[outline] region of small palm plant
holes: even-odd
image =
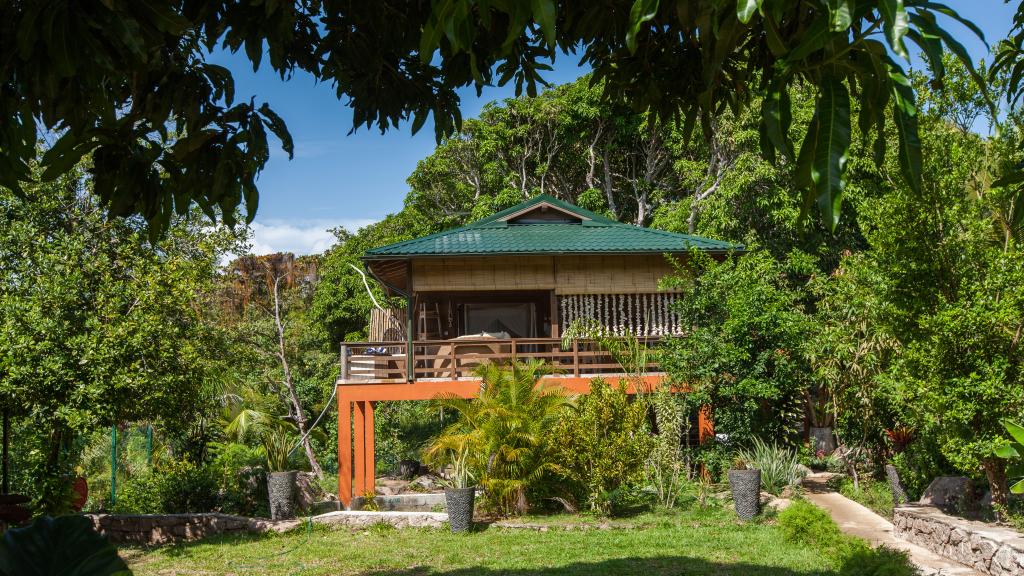
[[[458,418],[430,443],[425,452],[427,461],[452,465],[458,476],[460,468],[466,478],[477,477],[500,514],[526,513],[529,506],[527,496],[530,488],[556,468],[545,441],[558,419],[561,411],[569,402],[561,387],[551,387],[540,384],[540,379],[551,371],[549,367],[538,361],[527,363],[515,362],[508,366],[488,364],[479,367],[475,373],[482,379],[479,399],[465,399],[447,395],[438,397],[435,401],[440,407],[458,413]]]
[[[1010,479],[1017,481],[1009,488],[1013,494],[1024,494],[1024,425],[1008,420],[1003,420],[1002,423],[1011,437],[1013,441],[997,449],[996,453],[999,457],[1011,460],[1007,473]]]

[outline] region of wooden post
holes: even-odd
[[[375,415],[374,402],[368,400],[365,404],[365,429],[364,433],[365,455],[365,467],[364,492],[368,492],[375,493]]]
[[[354,494],[358,497],[363,495],[365,491],[365,479],[366,475],[365,468],[365,402],[358,400],[355,404],[354,417],[354,441],[355,445],[354,456]]]
[[[714,426],[712,416],[712,410],[710,405],[705,405],[700,408],[698,415],[698,442],[701,444],[714,437]]]
[[[551,327],[550,334],[551,338],[557,339],[560,338],[560,312],[558,308],[558,302],[556,294],[553,289],[550,293],[550,311],[549,315]]]
[[[346,508],[350,506],[353,494],[352,485],[353,472],[352,467],[352,404],[343,398],[341,391],[339,389],[338,398],[338,491],[338,498]]]
[[[573,362],[573,366],[574,376],[579,377],[580,374],[579,357],[578,341],[574,338],[572,344]]]
[[[517,343],[515,339],[511,339],[511,359],[514,364],[517,360]]]
[[[456,352],[457,344],[452,342],[450,346],[450,361],[451,379],[458,379],[457,364],[457,356]]]
[[[340,348],[341,378],[344,382],[350,379],[350,365],[348,353],[350,348],[345,344],[341,344]]]

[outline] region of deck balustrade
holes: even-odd
[[[426,380],[452,380],[471,377],[478,366],[485,363],[506,364],[513,361],[539,360],[552,365],[557,373],[575,377],[622,373],[622,368],[610,353],[591,340],[576,340],[565,347],[560,339],[546,338],[501,339],[464,337],[460,339],[417,341],[412,344],[412,379],[408,373],[407,343],[401,342],[345,342],[341,346],[339,383],[393,383]],[[640,338],[641,343],[653,349],[661,340],[656,337]],[[657,363],[648,362],[648,372],[658,372]]]

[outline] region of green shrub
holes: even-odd
[[[806,546],[811,546],[822,549],[834,548],[841,543],[843,537],[838,527],[827,512],[805,500],[797,499],[777,516],[778,525],[786,540],[792,542]]]
[[[129,478],[118,488],[117,500],[113,508],[113,512],[132,514],[158,514],[164,512],[162,504],[161,489],[162,482],[159,476],[153,473],[146,472]]]
[[[127,480],[118,492],[118,499],[113,508],[115,512],[137,514],[208,512],[216,510],[218,506],[218,487],[216,475],[211,468],[198,466],[187,460],[164,463],[150,473],[139,474]]]
[[[591,393],[576,398],[573,407],[563,410],[552,434],[550,445],[558,475],[564,479],[577,499],[587,504],[591,510],[607,514],[620,505],[613,501],[635,491],[628,488],[639,484],[643,474],[644,466],[653,445],[647,422],[647,404],[642,401],[631,401],[626,393],[624,383],[613,387],[602,379],[594,379],[591,385]]]
[[[778,515],[778,525],[787,541],[816,549],[838,566],[840,576],[912,576],[918,573],[907,557],[905,553],[884,547],[873,549],[863,540],[843,534],[827,512],[804,500],[798,499]]]
[[[758,438],[754,438],[750,449],[740,450],[738,456],[750,468],[760,469],[763,489],[769,493],[777,495],[788,486],[794,486],[800,483],[803,475],[801,471],[799,458],[795,451],[773,444],[769,445]]]
[[[872,550],[864,541],[856,540],[847,543],[844,547],[844,554],[838,576],[915,576],[919,573],[904,552],[896,550],[883,546]]]
[[[258,448],[239,443],[226,443],[211,446],[214,457],[209,465],[217,483],[217,508],[224,513],[248,516],[269,516],[266,488],[265,460],[262,451]]]
[[[893,511],[893,500],[892,493],[887,482],[879,481],[869,477],[860,477],[859,482],[859,489],[855,488],[852,479],[846,476],[838,476],[838,490],[842,495],[863,505],[881,516],[891,518]]]

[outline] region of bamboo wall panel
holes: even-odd
[[[368,340],[372,342],[399,342],[405,340],[406,317],[406,310],[403,308],[397,308],[385,310],[374,308],[371,311],[368,333]]]
[[[684,329],[673,309],[681,295],[677,293],[659,293],[627,294],[571,294],[559,296],[559,311],[562,324],[568,326],[577,319],[591,319],[596,321],[614,335],[633,334],[637,336],[654,336],[681,335]]]
[[[552,290],[555,286],[553,258],[549,256],[517,256],[513,257],[479,257],[437,258],[413,260],[413,289],[418,292],[443,291],[545,290]]]
[[[660,254],[646,255],[563,256],[557,258],[557,281],[555,289],[557,294],[632,294],[653,293],[658,291],[658,283],[661,278],[674,272],[670,263]]]
[[[413,261],[413,285],[416,292],[523,290],[555,290],[557,294],[641,294],[658,292],[658,280],[675,272],[671,264],[660,254],[645,255],[549,256],[518,256],[426,258]]]

